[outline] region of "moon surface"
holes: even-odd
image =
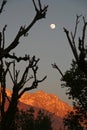
[[[53,29],[55,29],[56,25],[54,24],[50,24],[50,28]]]

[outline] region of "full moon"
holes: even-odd
[[[56,25],[54,24],[50,24],[50,28],[53,29],[55,29]]]

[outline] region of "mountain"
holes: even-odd
[[[48,112],[53,114],[52,119],[53,122],[52,125],[54,129],[55,130],[60,130],[61,127],[63,130],[63,118],[67,113],[68,112],[71,110],[73,109],[68,105],[68,104],[61,100],[55,95],[53,94],[49,94],[43,91],[38,91],[34,93],[25,93],[20,99],[20,101],[18,105],[19,109],[23,109],[24,110],[29,109],[30,105],[31,106],[35,108],[35,110],[38,109],[38,110],[41,109],[47,112],[48,110]],[[7,91],[7,94],[10,98],[11,94],[11,93],[8,89]]]
[[[22,96],[20,100],[22,103],[27,103],[25,104],[29,105],[40,108],[44,109],[43,108],[48,111],[53,113],[57,116],[64,117],[65,114],[70,110],[71,110],[71,107],[66,103],[59,99],[56,95],[50,94],[48,94],[43,91],[38,91],[34,93],[25,94]]]

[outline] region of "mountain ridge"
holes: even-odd
[[[49,94],[41,90],[40,90],[38,91],[37,91],[33,93],[29,92],[30,93],[24,93],[20,99],[19,101],[18,108],[24,110],[26,110],[30,108],[31,107],[33,107],[36,111],[39,110],[44,110],[44,112],[52,113],[53,116],[52,117],[53,123],[52,121],[53,130],[60,130],[62,127],[62,130],[64,130],[63,119],[64,117],[67,113],[68,112],[72,110],[72,107],[68,105],[69,104],[63,101],[57,96],[54,94]],[[6,92],[9,97],[11,97],[11,92],[12,91],[8,90]]]
[[[44,90],[40,90],[33,93],[28,92],[30,93],[24,93],[20,99],[18,100],[21,102],[27,105],[29,105],[35,107],[42,108],[43,110],[43,108],[47,110],[48,111],[53,112],[51,113],[55,113],[56,117],[57,116],[65,117],[63,116],[66,115],[68,111],[72,110],[72,107],[67,103],[63,101],[57,96],[54,94],[49,94],[43,91]],[[11,97],[11,92],[8,88],[6,92],[9,97]]]
[[[30,105],[36,107],[38,106],[39,108],[43,108],[50,112],[55,113],[56,116],[64,117],[64,115],[66,115],[68,111],[70,111],[72,109],[71,106],[68,105],[68,103],[66,103],[58,98],[57,96],[53,94],[49,94],[41,90],[40,92],[40,90],[34,93],[25,94],[27,93],[25,93],[20,99],[20,101],[24,103],[25,101],[27,105]]]

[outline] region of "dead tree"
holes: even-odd
[[[37,21],[42,19],[46,17],[46,14],[48,6],[44,6],[44,8],[43,9],[40,0],[38,0],[38,8],[34,0],[32,0],[36,13],[36,14],[32,21],[29,25],[25,27],[26,26],[21,26],[17,34],[12,42],[6,49],[5,46],[5,33],[7,25],[4,26],[2,31],[0,33],[0,82],[1,86],[0,87],[1,91],[0,100],[0,112],[1,130],[7,130],[7,129],[11,130],[13,129],[12,126],[13,123],[15,118],[15,114],[17,110],[17,106],[19,98],[27,91],[37,88],[38,84],[46,79],[46,75],[43,79],[39,80],[37,77],[38,65],[39,59],[35,59],[37,58],[35,56],[31,57],[28,55],[23,56],[25,57],[18,57],[14,54],[16,53],[11,54],[11,51],[17,47],[20,42],[20,38],[23,36],[27,36],[31,28]],[[6,77],[9,72],[9,74],[11,79],[13,83],[12,91],[12,95],[10,99],[8,97],[6,93]],[[16,64],[14,63],[20,63],[20,61],[24,61],[28,64],[25,68],[25,70],[22,75],[20,81],[18,79],[20,71],[21,70],[16,70]],[[5,2],[7,1],[3,0],[0,10],[0,13],[2,13],[4,6],[7,3]],[[6,98],[9,102],[9,105],[6,111],[5,112],[5,108]],[[30,81],[31,85],[27,87],[25,87],[26,82],[27,82]],[[29,75],[30,70],[32,71],[32,75]],[[13,67],[13,72],[9,69],[12,67]],[[8,58],[13,61],[8,62]],[[30,80],[32,80],[32,84],[31,82]]]

